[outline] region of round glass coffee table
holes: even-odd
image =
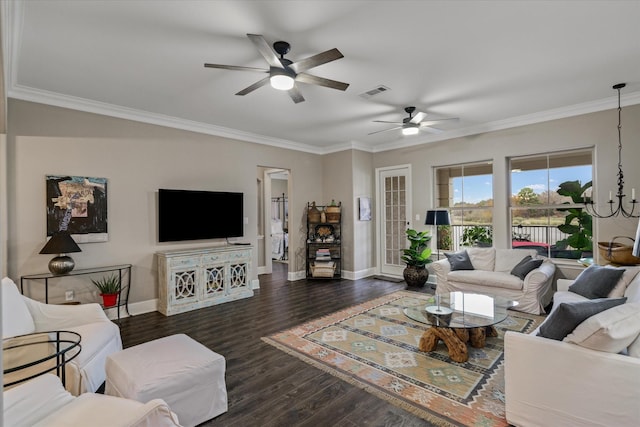
[[[77,332],[69,331],[48,331],[17,336],[3,339],[3,359],[4,389],[49,372],[54,373],[61,378],[62,384],[65,384],[65,365],[79,355],[81,348],[81,337]]]
[[[467,341],[472,347],[479,348],[484,347],[487,336],[498,336],[494,325],[505,320],[508,315],[508,309],[517,305],[517,302],[498,297],[473,293],[459,292],[451,292],[433,296],[428,304],[404,309],[405,315],[413,320],[430,326],[424,333],[420,339],[419,350],[427,352],[435,350],[439,341],[443,341],[447,347],[451,360],[458,362],[466,362],[468,358]]]

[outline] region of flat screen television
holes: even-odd
[[[243,208],[243,193],[233,192],[201,191],[164,189],[158,189],[158,238],[160,242],[164,242],[239,237],[243,236],[244,223]]]

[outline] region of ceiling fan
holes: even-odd
[[[454,120],[458,120],[458,118],[442,118],[431,120],[424,120],[428,114],[423,112],[417,112],[414,116],[413,114],[417,108],[413,106],[404,107],[404,111],[410,116],[404,118],[401,122],[396,122],[377,120],[373,122],[380,123],[386,123],[400,125],[395,127],[374,132],[367,134],[371,135],[383,132],[402,129],[402,135],[413,135],[418,134],[420,130],[425,130],[431,133],[442,133],[443,130],[432,127],[432,125],[445,121]]]
[[[284,41],[275,41],[272,50],[262,35],[246,34],[269,65],[268,69],[249,67],[205,63],[204,66],[208,68],[218,68],[222,69],[268,73],[268,76],[240,91],[236,95],[243,96],[269,83],[276,89],[287,91],[295,104],[305,100],[295,83],[304,83],[322,86],[345,91],[349,84],[316,76],[306,73],[306,71],[317,66],[342,58],[342,53],[335,48],[295,62],[283,57],[290,51],[290,44]]]

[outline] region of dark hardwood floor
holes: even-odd
[[[428,422],[363,390],[309,365],[263,342],[261,338],[335,311],[405,288],[405,282],[395,283],[369,278],[355,281],[345,280],[304,280],[293,282],[286,282],[286,264],[273,262],[273,274],[260,276],[260,287],[254,297],[168,317],[156,312],[126,318],[119,321],[124,348],[172,334],[184,333],[226,358],[226,381],[229,411],[201,425],[203,426],[430,426]]]

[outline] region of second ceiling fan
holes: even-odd
[[[460,118],[442,118],[430,120],[423,120],[427,117],[427,113],[422,112],[418,112],[414,115],[417,107],[411,106],[403,108],[404,110],[409,116],[404,118],[402,122],[396,122],[379,120],[375,120],[376,123],[386,123],[400,125],[394,127],[370,133],[367,135],[372,135],[378,133],[402,129],[402,135],[413,135],[418,134],[421,129],[432,133],[442,133],[443,130],[432,127],[432,125],[445,121],[454,121]]]
[[[235,94],[243,96],[269,83],[275,88],[281,90],[286,90],[295,104],[305,100],[295,83],[303,83],[323,86],[343,91],[347,89],[349,84],[308,74],[307,70],[343,57],[342,52],[335,48],[295,62],[283,57],[290,51],[290,44],[284,41],[275,42],[272,49],[262,35],[246,34],[269,65],[269,69],[241,66],[226,65],[205,63],[205,67],[222,69],[268,73],[269,75]]]

